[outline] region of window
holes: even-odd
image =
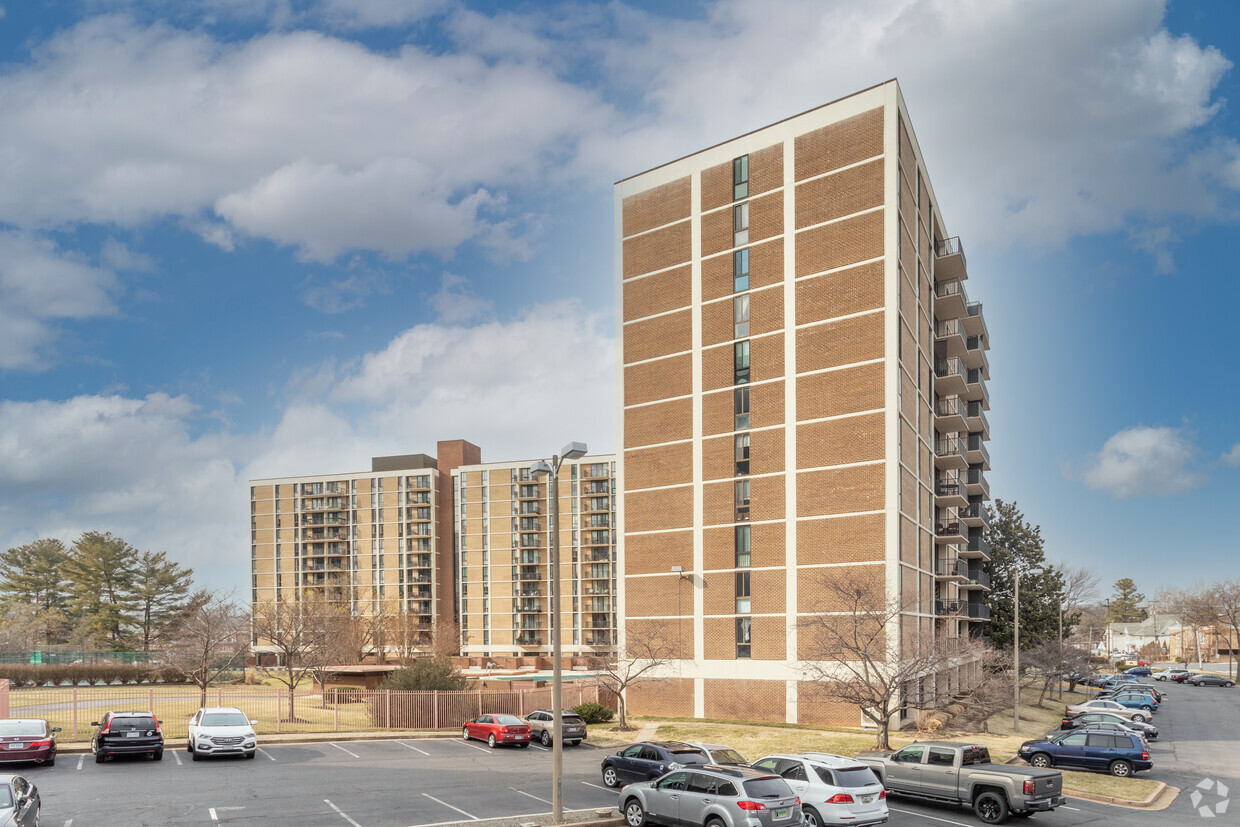
[[[950,750],[931,748],[927,762],[929,764],[937,765],[954,766],[955,752]]]
[[[746,248],[734,252],[734,292],[739,292],[749,289],[749,250]]]
[[[748,202],[743,202],[735,205],[733,210],[734,220],[734,246],[743,246],[748,244],[749,228],[749,206]]]
[[[748,475],[750,472],[750,464],[749,460],[750,448],[750,435],[746,433],[735,435],[735,475]]]
[[[925,749],[923,746],[911,746],[903,749],[896,753],[892,758],[893,762],[919,764]]]
[[[736,521],[745,521],[749,519],[750,507],[750,482],[747,478],[743,480],[737,480],[735,484],[735,517]]]
[[[734,200],[738,200],[743,198],[747,198],[749,193],[748,187],[749,175],[749,160],[747,154],[734,159],[733,164],[733,176]]]
[[[747,525],[735,527],[735,564],[737,568],[748,568],[751,564],[751,527]]]
[[[735,430],[747,430],[750,426],[750,390],[747,386],[734,389],[734,400]]]
[[[751,657],[751,618],[747,617],[738,617],[736,620],[736,641],[737,645],[736,657],[739,659],[747,659]]]
[[[750,611],[750,571],[738,571],[735,575],[736,611],[739,614],[748,614]]]
[[[750,380],[750,342],[746,340],[734,343],[734,384],[747,384]]]
[[[734,297],[734,338],[747,337],[749,334],[749,295],[746,293]]]

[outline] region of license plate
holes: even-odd
[[[790,810],[786,808],[775,809],[775,820],[783,820],[788,818],[790,814]]]
[[[133,738],[140,737],[141,733],[137,731],[129,731],[125,733],[125,738]]]
[[[16,750],[25,749],[26,745],[22,743],[10,743],[6,745],[7,749]]]
[[[875,795],[864,795],[860,797],[863,804],[867,804],[872,803],[875,799]]]

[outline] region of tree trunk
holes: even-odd
[[[875,749],[878,751],[890,751],[889,736],[889,720],[885,717],[880,720],[876,721],[877,728],[876,735],[876,744]]]
[[[200,691],[200,707],[207,707],[207,684],[209,681],[205,680],[199,685]]]
[[[626,703],[624,695],[624,691],[625,687],[622,686],[616,694],[617,695],[619,719],[619,728],[623,730],[627,729],[626,710]]]

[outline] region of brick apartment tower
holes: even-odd
[[[629,709],[640,713],[857,725],[860,712],[815,695],[798,665],[810,655],[798,635],[798,618],[823,611],[822,569],[842,566],[844,576],[875,577],[909,608],[894,639],[909,643],[915,636],[981,634],[988,615],[982,504],[987,497],[987,338],[980,305],[967,301],[965,260],[958,239],[948,238],[898,85],[893,80],[616,183],[616,263],[621,314],[618,523],[621,641],[654,635],[677,642],[679,657],[663,682],[632,688]],[[941,673],[906,692],[951,691],[960,676]]]

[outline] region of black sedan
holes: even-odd
[[[1210,674],[1196,674],[1186,679],[1184,683],[1195,686],[1220,686],[1229,688],[1235,686],[1235,681],[1225,676]]]

